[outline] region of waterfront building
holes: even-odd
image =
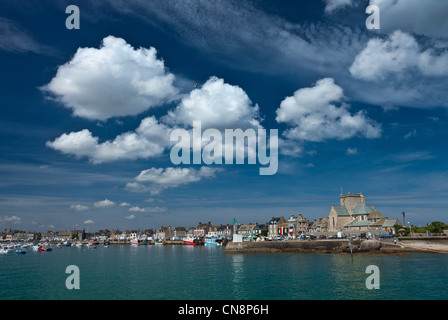
[[[199,223],[194,230],[194,237],[205,237],[208,232],[210,227],[211,227],[211,223],[209,222],[206,224],[204,224],[200,222]]]
[[[285,220],[283,216],[279,217],[272,217],[270,221],[268,223],[268,235],[269,237],[273,237],[279,235],[280,227],[281,224],[285,223]]]
[[[257,236],[267,236],[268,232],[268,227],[267,223],[261,224],[260,225],[257,221],[253,229],[253,234]]]
[[[178,227],[174,228],[174,230],[173,237],[184,238],[188,237],[187,236],[187,231],[185,227]]]
[[[308,230],[308,232],[315,233],[323,232],[327,232],[328,230],[328,224],[329,218],[327,217],[323,218],[319,217],[318,219],[314,219],[313,221],[309,223]]]
[[[222,225],[222,224],[218,227],[217,232],[218,237],[225,238],[232,238],[233,236],[233,225],[228,225],[230,224],[224,225]]]
[[[210,226],[210,227],[206,235],[206,237],[217,237],[218,235],[218,230],[219,226]]]
[[[333,206],[331,207],[327,222],[329,232],[335,232],[344,231],[348,232],[357,231],[389,231],[394,232],[393,227],[394,224],[402,224],[396,219],[389,219],[376,210],[376,208],[372,205],[367,205],[366,199],[362,193],[351,194],[340,194],[340,206]]]
[[[166,226],[161,226],[156,232],[156,238],[162,240],[167,240],[172,238],[174,234],[174,232],[171,226],[164,227]]]
[[[287,222],[287,235],[294,238],[303,233],[308,231],[308,225],[309,223],[307,219],[301,213],[296,216],[295,217],[292,213],[290,216],[286,222]]]
[[[251,223],[247,224],[241,224],[238,228],[237,234],[241,235],[244,237],[251,237],[253,234],[253,230],[255,226],[255,224]]]

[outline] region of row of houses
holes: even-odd
[[[0,239],[8,241],[35,241],[46,240],[50,241],[81,240],[94,238],[98,240],[123,241],[139,238],[146,239],[150,237],[164,240],[176,238],[180,239],[188,237],[218,237],[231,239],[235,233],[244,237],[253,238],[259,236],[273,237],[278,236],[289,236],[295,238],[304,233],[352,232],[373,231],[394,231],[394,225],[403,225],[396,219],[390,219],[384,216],[372,205],[368,205],[362,193],[352,194],[340,194],[340,206],[331,206],[329,216],[310,221],[301,213],[287,217],[273,217],[265,223],[259,223],[237,224],[235,218],[232,224],[213,225],[209,222],[205,223],[200,222],[194,227],[180,227],[162,226],[155,231],[151,229],[122,231],[118,230],[101,230],[94,233],[87,233],[83,230],[69,230],[40,232],[26,232],[17,230],[5,229],[0,235]]]

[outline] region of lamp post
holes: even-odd
[[[408,222],[410,230],[410,236],[412,236],[412,228],[410,222]]]

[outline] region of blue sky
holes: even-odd
[[[446,161],[448,62],[448,5],[440,1],[345,0],[297,1],[207,1],[203,0],[133,1],[23,1],[4,0],[0,5],[0,108],[0,228],[36,230],[84,228],[88,230],[108,229],[157,228],[162,225],[187,226],[209,221],[215,224],[231,223],[234,217],[240,222],[264,222],[275,216],[303,213],[309,219],[327,216],[332,205],[338,205],[340,192],[364,193],[369,204],[388,217],[401,219],[402,210],[412,224],[423,225],[430,221],[446,221],[448,174]],[[175,128],[190,129],[194,120],[202,121],[204,129],[279,129],[279,172],[270,176],[259,176],[259,165],[173,165],[170,160],[170,132]],[[367,30],[365,9],[370,4],[379,5],[381,19],[380,30]],[[68,30],[65,25],[67,5],[78,5],[80,12],[80,29]]]

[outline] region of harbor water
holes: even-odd
[[[41,300],[99,299],[134,300],[282,300],[345,300],[356,299],[369,300],[384,299],[401,300],[405,299],[436,300],[448,298],[448,254],[415,253],[404,255],[354,255],[353,259],[349,254],[289,253],[224,253],[224,247],[208,246],[180,246],[160,245],[142,246],[112,245],[108,247],[99,246],[95,249],[71,247],[55,248],[50,252],[35,252],[28,249],[26,254],[0,254],[0,299]],[[67,289],[65,280],[72,275],[66,272],[66,268],[72,265],[79,267],[79,289]],[[370,274],[365,272],[369,265],[377,266],[379,271],[379,289],[367,289],[366,282]]]

